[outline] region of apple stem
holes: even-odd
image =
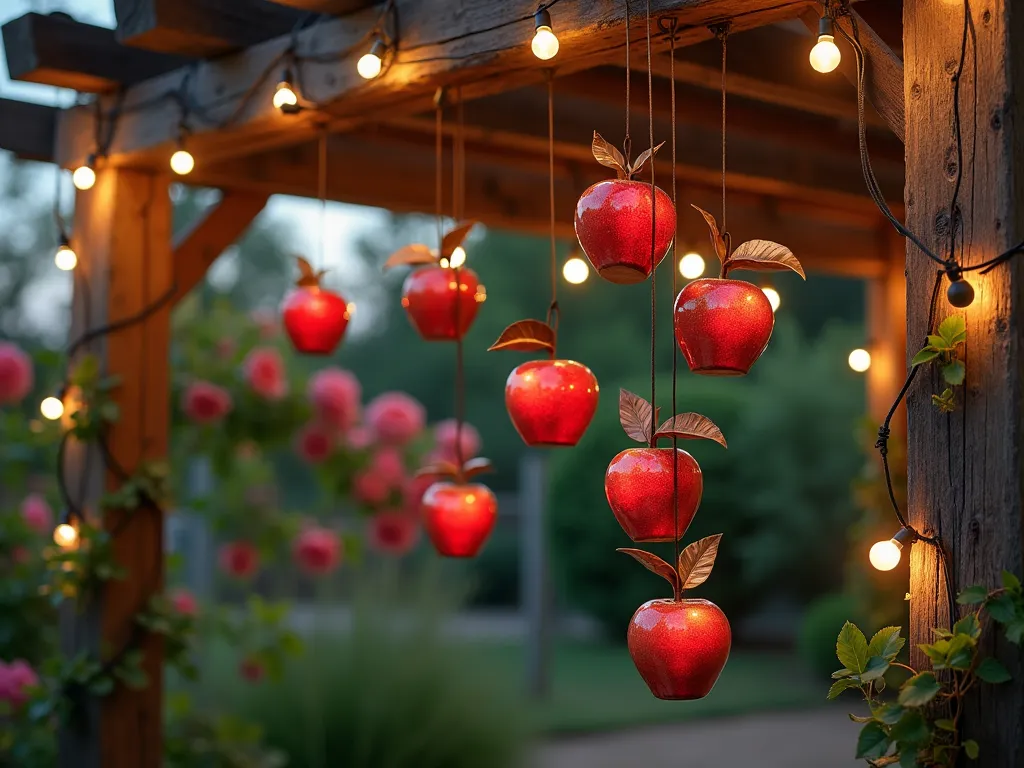
[[[681,602],[682,598],[682,590],[677,580],[677,582],[673,584],[674,596],[674,602]]]

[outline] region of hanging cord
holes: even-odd
[[[631,123],[631,68],[630,63],[631,43],[630,39],[631,9],[629,0],[625,0],[625,73],[626,77],[625,88],[625,133],[623,143],[623,152],[628,166],[631,162],[631,135],[630,131]]]
[[[454,315],[456,342],[455,412],[456,416],[456,455],[460,470],[466,459],[463,454],[462,438],[465,415],[464,347],[461,323],[462,283],[460,267],[453,267],[456,294],[454,305]],[[456,133],[453,157],[453,214],[456,221],[461,221],[464,216],[465,196],[465,147],[464,124],[464,105],[461,88],[456,89]]]
[[[328,152],[328,128],[325,122],[319,135],[318,148],[318,193],[320,205],[320,241],[318,251],[318,268],[323,269],[326,262],[327,216],[327,174]]]
[[[657,245],[656,215],[657,191],[655,175],[654,138],[653,89],[650,0],[646,0],[646,41],[648,104],[649,149],[652,153],[649,164],[651,173],[651,247],[650,251],[651,271],[651,342],[650,346],[651,390],[651,433],[652,439],[657,430],[656,383],[656,291]]]
[[[728,237],[727,230],[727,215],[726,200],[727,186],[726,182],[727,162],[727,41],[731,26],[729,21],[709,28],[721,43],[721,231],[724,237]]]
[[[550,238],[550,264],[551,300],[547,313],[546,321],[557,334],[559,319],[559,307],[557,299],[557,264],[556,221],[554,150],[554,122],[553,85],[554,69],[548,69],[546,73],[547,79],[548,140],[549,180]],[[555,349],[552,349],[552,358],[555,354]]]
[[[970,23],[970,7],[969,0],[964,0],[964,12],[960,56],[957,70],[953,76],[953,127],[957,157],[957,168],[954,186],[949,207],[949,223],[950,237],[948,258],[950,262],[956,262],[956,236],[959,211],[958,199],[962,184],[964,155],[960,106],[960,89],[961,79],[965,66]]]
[[[435,211],[439,251],[443,235],[443,128],[444,106],[446,93],[444,88],[438,88],[435,94]]]

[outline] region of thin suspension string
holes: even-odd
[[[443,88],[438,88],[435,95],[435,213],[439,251],[443,235],[443,124],[445,92]]]
[[[651,416],[651,438],[653,443],[657,427],[656,384],[656,318],[657,300],[656,289],[657,247],[656,212],[657,192],[655,175],[654,138],[653,88],[650,0],[646,0],[646,45],[648,97],[648,106],[649,150],[652,154],[649,161],[651,174],[651,247],[650,251],[651,267]]]
[[[318,250],[318,267],[323,270],[326,260],[327,218],[327,173],[328,151],[328,130],[325,124],[319,136],[318,147],[318,194],[320,205],[320,240]]]
[[[554,148],[554,107],[553,84],[554,72],[553,68],[547,70],[547,107],[548,129],[549,191],[550,232],[550,264],[551,300],[547,314],[547,323],[557,332],[559,317],[559,308],[557,298],[557,249],[555,228],[556,222]],[[553,347],[551,353],[553,358],[556,351]]]
[[[623,151],[627,164],[631,164],[631,136],[630,132],[631,106],[631,73],[630,60],[631,46],[630,37],[631,9],[629,0],[625,0],[625,73],[626,77],[625,90],[625,133],[623,143]]]
[[[455,327],[456,341],[455,411],[456,423],[456,457],[461,471],[466,458],[463,454],[462,438],[465,414],[465,393],[463,336],[461,326],[462,283],[460,267],[454,267],[453,271],[456,293],[453,310]],[[456,221],[461,221],[464,215],[465,195],[465,147],[464,124],[464,105],[460,86],[456,91],[456,133],[453,154],[453,215]]]
[[[671,151],[671,195],[674,209],[678,211],[677,198],[677,136],[676,111],[675,51],[677,20],[672,16],[666,24],[670,46],[670,121],[671,131],[670,135]],[[677,463],[678,437],[673,433],[672,443],[673,456],[673,565],[678,564],[679,558],[679,476]],[[671,411],[673,418],[677,412],[678,349],[673,337],[671,341],[672,349]],[[678,234],[673,240],[672,295],[676,296],[678,292],[677,278],[678,274]]]
[[[729,31],[729,26],[727,22],[721,26],[717,34],[721,41],[721,191],[722,195],[721,212],[721,232],[727,232],[726,192],[727,149],[727,42]]]

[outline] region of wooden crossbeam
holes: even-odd
[[[52,85],[87,92],[104,92],[143,81],[179,68],[188,63],[185,58],[125,47],[118,44],[112,30],[75,21],[63,14],[46,15],[30,13],[2,25],[2,33],[9,75],[11,79]]]
[[[307,97],[321,104],[333,120],[365,119],[381,112],[413,114],[429,107],[437,87],[462,85],[466,99],[543,81],[545,72],[529,48],[536,0],[508,0],[502,3],[437,3],[420,0],[395,0],[403,34],[395,62],[383,76],[368,83],[358,76],[354,66],[367,33],[379,21],[379,8],[368,9],[337,20],[326,21],[300,33],[295,50],[298,55],[353,48],[352,55],[340,61],[307,62],[301,69]],[[198,121],[192,139],[197,148],[213,132],[239,146],[251,136],[283,122],[271,103],[279,73],[271,64],[282,61],[294,41],[287,35],[197,67],[189,82],[193,101],[206,106],[208,120]],[[595,0],[557,6],[553,11],[562,46],[557,63],[560,72],[570,72],[621,59],[626,7],[618,0]],[[131,88],[126,95],[119,128],[109,148],[113,164],[140,160],[140,155],[177,139],[178,108],[160,96],[179,89],[189,70],[181,70]],[[651,0],[652,15],[674,14],[680,25],[680,45],[709,38],[708,23],[730,17],[736,31],[794,17],[807,6],[805,0]],[[95,149],[89,109],[71,110],[60,131],[61,163],[79,162]],[[296,138],[315,133],[315,120],[299,118],[289,122]],[[656,49],[663,50],[667,44],[654,26]],[[244,103],[225,98],[225,94],[247,94]],[[643,39],[642,26],[634,21],[634,40]],[[230,125],[215,124],[230,117]]]
[[[116,38],[124,44],[151,50],[201,58],[222,55],[290,32],[295,24],[302,21],[303,13],[265,0],[113,0],[117,21]]]
[[[338,15],[349,14],[373,6],[377,0],[272,0],[276,3],[310,12]]]
[[[57,109],[49,106],[7,99],[0,99],[0,149],[12,152],[20,158],[49,162],[53,160],[54,141],[56,130]]]

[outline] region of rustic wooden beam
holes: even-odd
[[[46,84],[87,92],[103,92],[140,82],[182,67],[188,62],[185,58],[129,48],[119,45],[112,30],[75,21],[63,14],[44,15],[30,12],[3,25],[2,33],[8,69],[11,79]]]
[[[365,120],[383,112],[412,114],[429,108],[438,86],[461,86],[467,99],[544,81],[544,71],[529,48],[536,0],[508,0],[502,3],[434,3],[421,0],[395,0],[403,34],[395,61],[383,76],[367,83],[354,69],[359,45],[381,17],[377,7],[315,25],[299,34],[295,51],[298,57],[354,48],[352,55],[340,61],[307,61],[301,68],[307,98],[316,100],[333,120]],[[289,35],[198,66],[191,74],[189,90],[193,102],[204,105],[209,120],[197,121],[191,141],[200,150],[209,134],[237,146],[254,136],[289,125],[293,138],[313,135],[319,129],[314,115],[283,117],[272,107],[272,98],[280,72],[270,64],[282,61],[293,44]],[[148,151],[167,146],[177,138],[178,107],[161,96],[180,89],[189,69],[158,77],[127,91],[118,130],[109,150],[114,164],[137,161]],[[618,0],[595,0],[558,7],[556,17],[563,50],[557,62],[560,72],[577,71],[622,58],[625,6]],[[682,45],[709,38],[706,23],[730,17],[737,31],[796,16],[807,4],[802,0],[652,0],[652,15],[674,14],[680,24]],[[78,163],[93,150],[92,113],[86,109],[70,110],[60,130],[61,163]],[[655,43],[659,51],[667,45],[655,26]],[[634,39],[642,39],[642,23],[634,22]],[[247,94],[242,104],[224,94]],[[215,124],[230,117],[230,125]]]
[[[99,699],[84,693],[82,718],[69,718],[60,738],[59,766],[65,768],[157,768],[163,764],[162,719],[163,645],[159,635],[138,632],[135,617],[163,587],[163,516],[161,511],[148,507],[130,511],[108,511],[95,521],[112,533],[113,558],[127,571],[124,578],[105,582],[99,595],[62,617],[62,649],[71,658],[83,652],[107,660],[135,641],[143,654],[142,668],[147,678],[146,687],[135,691],[118,683],[112,693]],[[167,177],[111,168],[99,170],[94,188],[77,194],[73,244],[78,254],[73,337],[86,330],[133,317],[165,295],[172,285],[171,236],[171,208]],[[99,357],[103,373],[121,380],[112,395],[121,415],[106,437],[110,452],[119,467],[131,474],[146,461],[165,459],[168,445],[170,380],[169,360],[170,306],[166,304],[140,322],[129,324],[89,345],[88,350]],[[99,515],[101,493],[119,488],[124,480],[100,452],[88,463],[83,444],[75,444],[66,461],[71,478],[94,467],[86,485],[91,490],[81,506],[89,513]]]
[[[956,391],[957,411],[943,415],[931,404],[931,395],[946,388],[936,366],[927,366],[916,378],[908,394],[908,518],[919,532],[938,535],[945,546],[954,592],[976,583],[998,588],[1003,568],[1020,576],[1024,570],[1024,308],[1024,260],[1016,257],[987,274],[967,273],[976,297],[967,309],[953,309],[945,299],[946,280],[938,299],[935,323],[954,313],[966,319],[966,383]],[[959,233],[955,255],[963,266],[981,263],[1024,240],[1024,136],[1020,129],[1019,91],[1024,85],[1024,20],[1018,0],[992,0],[981,6],[973,5],[966,64],[960,83],[965,166],[954,224]],[[961,51],[962,3],[955,7],[932,0],[904,0],[905,91],[907,110],[907,225],[941,258],[950,253],[950,201],[957,171],[953,135],[953,90],[951,78]],[[1024,766],[1024,665],[1019,647],[1006,641],[1001,627],[987,622],[980,652],[997,656],[1013,677],[1007,684],[975,686],[966,698],[958,722],[962,737],[980,744],[980,765]],[[934,642],[933,627],[950,627],[944,575],[934,547],[918,542],[910,552],[910,653],[913,666],[932,668],[919,644]],[[906,250],[908,354],[918,351],[928,332],[936,265],[910,243]]]
[[[58,109],[49,106],[9,99],[0,99],[0,149],[13,152],[18,158],[49,162],[53,160],[54,145]]]
[[[116,37],[121,43],[150,50],[199,58],[222,55],[290,32],[303,18],[302,12],[263,0],[113,0],[117,22]]]
[[[275,3],[309,12],[337,15],[349,14],[378,4],[376,0],[273,0]]]
[[[211,264],[232,244],[241,236],[265,206],[270,196],[266,193],[253,193],[237,191],[229,191],[189,229],[176,238],[173,248],[175,296],[171,303],[176,303],[186,296],[203,278]]]
[[[866,58],[866,100],[871,103],[896,136],[903,142],[905,133],[905,115],[903,85],[903,65],[900,59],[873,29],[854,10],[850,13],[857,21],[860,41]],[[857,81],[856,63],[854,51],[838,33],[835,39],[843,54],[839,69],[846,78],[855,86]],[[800,18],[813,35],[817,35],[820,13],[815,10],[809,10],[801,14]],[[836,24],[852,36],[853,30],[849,16],[842,16],[836,20]]]

